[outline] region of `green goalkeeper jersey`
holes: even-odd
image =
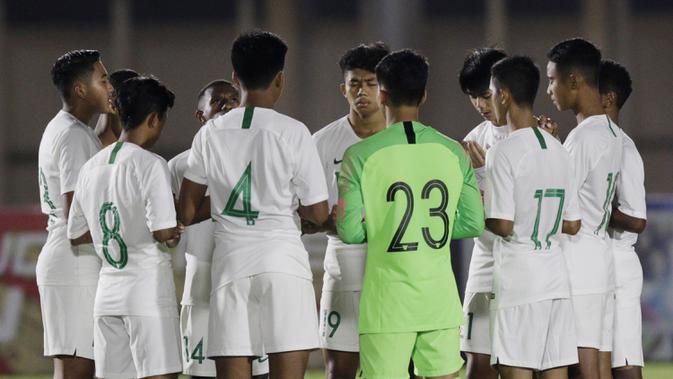
[[[450,240],[479,236],[484,229],[484,212],[479,192],[470,163],[460,144],[433,129],[418,122],[407,121],[394,124],[382,131],[350,147],[345,153],[338,182],[340,196],[337,229],[342,240],[347,243],[368,243],[367,258],[360,307],[359,333],[404,332],[422,331],[458,327],[462,322],[462,309],[451,264],[450,251]]]

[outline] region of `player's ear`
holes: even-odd
[[[87,91],[86,85],[80,80],[76,80],[73,84],[71,90],[72,88],[72,95],[78,97],[78,98],[82,98],[86,97]]]
[[[340,83],[339,85],[339,89],[341,93],[345,98],[346,96],[346,88],[345,83]]]
[[[578,81],[578,76],[573,73],[571,73],[570,72],[569,77],[570,88],[574,90],[578,89],[579,85]]]
[[[424,93],[421,99],[420,100],[418,105],[420,106],[424,104],[426,102],[427,98],[427,90],[424,90]]]
[[[276,75],[272,83],[277,88],[282,88],[284,83],[284,75],[283,71],[279,71]]]
[[[232,76],[231,74],[232,81],[235,86],[240,89],[241,88],[241,84],[235,71],[232,71]]]
[[[153,128],[157,127],[160,123],[160,117],[158,113],[156,112],[151,112],[147,117],[147,124],[149,128]]]
[[[198,111],[195,111],[195,116],[198,121],[202,123],[204,123],[207,121],[204,116],[203,113],[204,112],[200,110],[196,110]]]
[[[378,95],[378,99],[380,104],[384,106],[388,106],[389,104],[389,96],[387,92],[379,86]]]

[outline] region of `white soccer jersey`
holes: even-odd
[[[486,218],[510,220],[514,223],[512,237],[505,239],[497,239],[494,247],[495,269],[493,288],[495,293],[495,300],[499,308],[508,307],[545,300],[569,297],[569,282],[565,269],[565,263],[560,243],[563,220],[579,220],[577,192],[572,173],[570,157],[561,144],[553,136],[538,128],[525,128],[511,132],[508,138],[489,150],[487,154],[484,198]]]
[[[332,290],[357,291],[361,290],[366,256],[366,244],[348,245],[342,242],[338,235],[327,233],[328,243],[325,255],[324,266],[325,273],[323,279],[324,287]],[[313,136],[322,164],[329,195],[328,203],[330,212],[338,200],[338,188],[337,184],[340,167],[346,148],[362,140],[355,133],[346,115],[326,126],[317,132]]]
[[[233,110],[208,122],[196,135],[190,152],[185,179],[210,187],[211,213],[216,222],[215,240],[216,246],[213,258],[212,289],[215,290],[235,279],[271,272],[291,274],[308,279],[312,279],[307,253],[301,241],[296,210],[299,204],[312,205],[328,199],[328,192],[316,147],[306,126],[298,121],[267,108],[247,107]]]
[[[568,247],[565,252],[573,289],[573,295],[604,293],[614,287],[613,258],[605,240],[607,235],[606,230],[609,223],[615,189],[622,163],[623,141],[621,129],[609,119],[608,115],[603,114],[588,117],[576,126],[569,134],[564,144],[571,157],[575,179],[578,186],[578,196],[582,225],[577,235],[570,237]]]
[[[196,224],[186,227],[178,247],[180,252],[184,252],[186,261],[185,281],[182,296],[181,305],[205,305],[209,304],[211,281],[210,277],[211,265],[214,247],[214,223],[209,219]],[[173,158],[167,163],[171,176],[172,190],[176,197],[179,196],[181,186],[187,166],[188,157],[190,150],[186,150]]]
[[[90,230],[96,251],[103,261],[94,308],[94,316],[151,316],[178,317],[170,254],[161,250],[158,242],[153,239],[152,231],[176,227],[176,215],[167,164],[162,158],[132,143],[120,141],[103,149],[83,166],[77,185],[68,223],[68,238],[76,238]]]
[[[618,209],[623,213],[630,216],[642,219],[646,219],[646,194],[644,184],[644,167],[642,158],[639,153],[633,140],[623,132],[623,152],[621,172],[617,180],[615,198]],[[636,243],[638,235],[635,233],[624,231],[610,229],[610,235],[613,240],[613,246],[618,248],[631,250]]]
[[[493,257],[492,253],[493,245],[496,236],[487,230],[485,230],[478,238],[474,238],[474,246],[469,267],[468,279],[466,285],[466,292],[491,292],[492,288],[493,262]],[[489,121],[484,121],[475,127],[463,140],[476,142],[486,151],[507,137],[510,131],[509,125],[501,126],[496,126]],[[480,190],[483,192],[484,188],[484,176],[485,168],[481,167],[474,170]]]
[[[78,255],[73,252],[66,235],[66,221],[63,210],[65,193],[74,191],[81,166],[101,149],[101,144],[93,130],[70,113],[61,110],[49,123],[43,133],[39,148],[38,169],[38,178],[42,213],[48,215],[48,239],[38,259],[36,273],[38,285],[95,285],[98,280],[98,272],[100,268],[100,261],[91,248],[81,247]]]

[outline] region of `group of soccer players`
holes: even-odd
[[[41,210],[48,215],[48,239],[38,259],[37,274],[43,318],[45,356],[54,357],[56,378],[174,377],[181,372],[198,377],[239,378],[303,378],[310,350],[323,348],[327,378],[456,377],[466,354],[468,378],[556,378],[574,377],[593,378],[639,378],[642,362],[639,297],[643,279],[632,244],[645,225],[643,166],[634,144],[617,125],[619,111],[632,90],[628,73],[620,64],[601,60],[601,51],[584,39],[565,40],[549,50],[547,67],[548,93],[559,110],[573,110],[579,123],[561,145],[557,124],[533,110],[541,76],[533,60],[490,48],[475,49],[467,57],[459,76],[461,88],[484,119],[460,144],[419,121],[419,109],[427,99],[428,59],[411,50],[390,51],[384,43],[360,45],[346,51],[339,62],[344,81],[339,87],[349,106],[348,113],[311,136],[305,124],[272,109],[283,89],[286,44],[272,32],[254,31],[241,34],[231,45],[232,81],[214,80],[199,91],[195,115],[199,126],[190,149],[168,161],[149,151],[161,134],[176,96],[159,80],[125,69],[108,74],[97,51],[77,50],[61,56],[51,70],[64,107],[45,128],[38,152]],[[307,253],[299,236],[326,232],[325,274],[318,313]],[[450,241],[476,237],[463,306],[451,266]],[[177,247],[186,254],[186,275],[179,316],[169,251]],[[95,130],[87,125],[99,113]]]

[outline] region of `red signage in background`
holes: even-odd
[[[37,374],[51,371],[51,361],[42,356],[43,348],[42,326],[38,290],[35,278],[35,267],[40,250],[48,235],[45,229],[47,218],[36,209],[8,209],[0,211],[0,374]]]

